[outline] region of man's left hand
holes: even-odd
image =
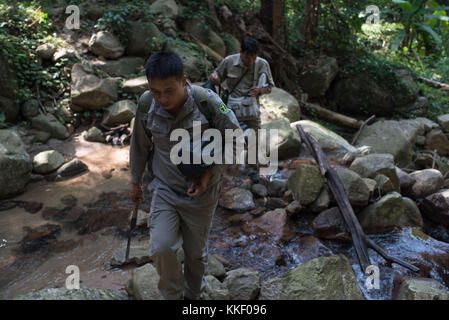
[[[187,192],[188,196],[189,196],[196,199],[197,198],[201,196],[206,190],[207,186],[209,180],[212,175],[211,171],[210,170],[205,172],[202,176],[194,180],[189,188]]]
[[[254,87],[250,89],[250,94],[252,97],[256,97],[260,95],[261,93],[261,89],[256,87]]]

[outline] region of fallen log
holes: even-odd
[[[424,78],[420,76],[419,78],[418,76],[418,80],[436,88],[446,91],[449,91],[449,84],[447,84],[432,80]]]
[[[296,127],[303,142],[304,142],[317,163],[321,174],[327,181],[329,187],[337,203],[344,222],[352,237],[353,243],[362,272],[366,273],[367,267],[371,264],[367,248],[371,248],[380,254],[386,261],[396,263],[413,271],[418,272],[419,268],[409,263],[388,255],[383,249],[366,236],[362,229],[346,194],[343,186],[334,169],[330,166],[326,156],[318,143],[314,137],[306,133],[299,124]]]
[[[316,116],[321,119],[335,124],[344,126],[356,129],[358,129],[362,126],[363,122],[359,120],[352,118],[330,110],[322,107],[318,105],[309,103],[304,103],[301,110],[308,114],[312,116]]]

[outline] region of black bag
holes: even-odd
[[[230,93],[228,89],[224,90],[224,91],[221,98],[224,104],[227,105],[228,101],[228,100]]]

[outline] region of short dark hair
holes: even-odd
[[[257,54],[259,49],[259,45],[257,40],[253,38],[245,38],[241,45],[241,51],[244,52],[251,54]]]
[[[176,54],[172,52],[166,51],[160,51],[151,55],[146,62],[145,67],[145,72],[148,79],[152,78],[163,79],[175,76],[179,81],[184,74],[184,70],[182,61],[180,57]]]

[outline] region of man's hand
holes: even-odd
[[[256,97],[260,95],[261,93],[261,89],[256,87],[254,87],[250,89],[250,94],[252,97]]]
[[[201,196],[206,190],[208,182],[211,178],[212,174],[210,170],[208,170],[200,177],[194,180],[189,188],[187,192],[188,196],[189,196],[196,199],[197,198]]]
[[[130,197],[133,202],[142,201],[143,201],[143,195],[142,186],[139,184],[131,184],[130,194],[129,192]]]
[[[210,75],[209,81],[213,84],[214,84],[218,85],[219,83],[219,79],[218,75],[214,72]]]

